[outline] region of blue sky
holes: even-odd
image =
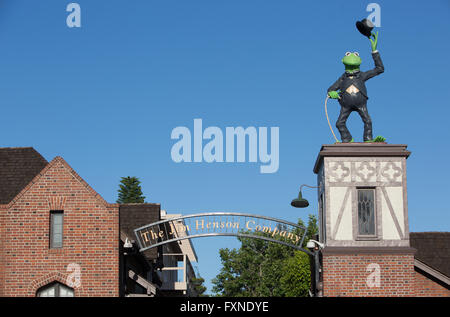
[[[293,209],[289,204],[301,183],[316,184],[312,169],[321,144],[334,143],[324,115],[323,104],[327,88],[344,72],[341,59],[346,51],[358,51],[363,59],[362,70],[373,68],[369,41],[357,32],[354,22],[367,16],[366,7],[371,1],[278,1],[234,0],[96,1],[78,0],[82,10],[82,28],[66,27],[66,5],[71,1],[53,0],[38,1],[0,0],[0,147],[33,146],[49,161],[59,154],[96,190],[109,202],[115,202],[120,176],[139,176],[147,201],[160,203],[169,213],[187,214],[211,211],[234,211],[272,216],[295,222],[300,217],[306,220],[307,214],[317,212],[314,204],[306,210]],[[381,7],[381,24],[378,47],[385,66],[385,73],[367,82],[369,97],[368,108],[374,123],[374,135],[384,135],[390,144],[407,144],[412,154],[408,161],[408,194],[410,231],[449,231],[450,215],[446,197],[449,193],[447,160],[450,155],[449,59],[450,3],[446,0],[437,1],[376,1]],[[259,174],[259,163],[174,163],[169,155],[172,146],[171,131],[178,126],[193,128],[193,118],[202,118],[204,127],[280,127],[280,165],[277,174]],[[198,270],[209,282],[220,270],[218,248],[239,246],[234,238],[206,238],[193,240],[199,257]],[[355,112],[349,117],[348,125],[358,142],[362,137],[362,122]],[[339,105],[333,100],[328,106],[332,123],[338,118]],[[314,189],[303,193],[312,201],[316,200]]]

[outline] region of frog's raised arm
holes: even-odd
[[[378,51],[377,50],[378,34],[378,30],[376,34],[372,32],[371,35],[372,35],[374,39],[372,40],[369,36],[370,43],[371,41],[372,52]]]
[[[365,80],[367,80],[384,72],[384,66],[381,59],[380,55],[377,49],[378,33],[379,32],[375,33],[371,33],[374,39],[375,40],[369,39],[371,42],[372,52],[372,56],[375,64],[375,68],[371,70],[367,71],[363,73],[364,79]]]

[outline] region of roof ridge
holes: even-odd
[[[52,167],[58,162],[62,164],[74,178],[78,180],[81,184],[85,186],[88,191],[96,198],[100,200],[106,207],[117,206],[114,203],[110,204],[85,181],[61,156],[56,156],[53,160],[48,163],[24,188],[6,205],[8,209],[21,197],[29,190],[31,186],[35,183]]]
[[[450,232],[446,231],[422,231],[420,232],[410,232],[410,234],[423,234],[421,233],[426,234],[434,233],[443,234],[450,234]]]
[[[61,156],[57,156],[53,159],[56,161],[56,160],[62,163],[68,170],[80,183],[84,185],[89,192],[94,195],[94,197],[99,199],[105,206],[109,207],[114,204],[109,203],[95,190],[74,170]]]
[[[155,206],[159,206],[162,204],[160,203],[151,203],[146,202],[142,203],[119,203],[120,206],[125,205],[144,205]]]

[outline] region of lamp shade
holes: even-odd
[[[304,208],[309,206],[309,202],[305,199],[302,196],[302,194],[300,190],[299,193],[298,197],[292,200],[291,202],[291,206],[298,208]]]

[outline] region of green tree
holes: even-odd
[[[119,186],[117,203],[122,203],[120,204],[129,203],[144,203],[145,198],[143,195],[140,183],[141,183],[137,177],[133,177],[127,176],[129,177],[122,177]]]
[[[257,239],[247,238],[238,238],[241,242],[241,246],[238,250],[234,249],[220,249],[219,253],[222,264],[222,268],[218,275],[212,280],[213,286],[212,291],[218,296],[242,297],[246,296],[255,297],[260,297],[269,296],[273,297],[294,296],[308,296],[308,291],[310,288],[310,261],[309,257],[305,252],[297,251],[290,247]],[[317,221],[315,216],[309,215],[308,224],[304,244],[317,232]],[[304,226],[304,222],[300,219],[297,224]]]
[[[214,285],[212,291],[219,296],[228,296],[232,297],[247,296],[251,297],[274,296],[283,296],[283,291],[280,287],[279,280],[282,274],[283,259],[293,255],[293,249],[279,244],[266,242],[262,240],[249,238],[238,238],[241,242],[241,246],[239,250],[226,248],[219,251],[223,267],[220,272],[212,282]]]
[[[309,214],[308,217],[308,223],[306,227],[307,229],[306,235],[304,240],[303,247],[305,247],[308,240],[313,239],[314,239],[314,236],[319,233],[317,217],[315,215]]]
[[[190,280],[196,292],[199,297],[205,297],[208,296],[203,293],[208,289],[202,284],[204,283],[204,279],[200,276],[193,278]]]
[[[284,263],[283,271],[284,273],[280,280],[281,286],[285,291],[285,296],[290,297],[305,297],[309,296],[310,285],[311,281],[310,260],[309,255],[301,251],[295,251],[293,256],[287,259]]]

